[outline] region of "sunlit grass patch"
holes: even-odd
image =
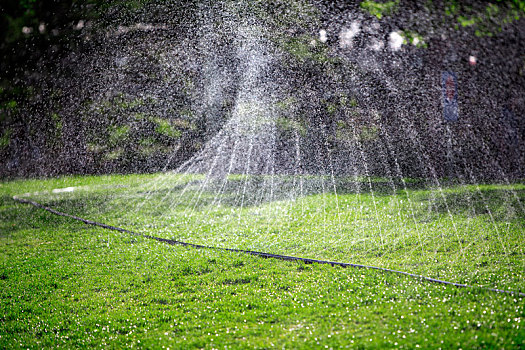
[[[406,271],[455,282],[516,290],[523,290],[525,260],[523,251],[525,224],[525,186],[519,183],[486,185],[452,184],[440,186],[423,186],[423,181],[412,181],[414,187],[396,187],[390,179],[353,177],[338,178],[329,184],[329,177],[306,176],[295,178],[288,176],[244,176],[232,175],[217,179],[198,174],[167,173],[156,175],[86,177],[82,185],[79,178],[46,181],[47,189],[28,196],[60,210],[86,218],[148,234],[211,246],[265,251],[272,253],[364,264]],[[9,183],[11,191],[19,182]],[[299,188],[299,181],[303,181],[302,192]],[[34,184],[29,180],[27,188]]]
[[[193,347],[288,347],[292,348],[335,347],[348,345],[387,348],[403,346],[429,348],[523,347],[525,336],[523,329],[524,298],[476,289],[463,289],[423,282],[413,278],[368,270],[304,264],[259,258],[235,253],[170,246],[141,238],[91,227],[11,200],[10,196],[21,193],[42,192],[34,198],[76,215],[133,228],[140,232],[218,246],[262,249],[266,251],[391,267],[474,285],[523,290],[523,224],[518,207],[500,191],[512,189],[521,201],[524,196],[521,187],[489,185],[490,192],[480,188],[493,217],[466,202],[446,200],[452,215],[446,209],[439,190],[420,188],[372,197],[371,193],[317,194],[240,206],[233,202],[213,203],[219,201],[216,194],[198,190],[203,177],[176,178],[168,183],[157,182],[155,191],[145,190],[158,179],[156,175],[77,177],[59,179],[6,182],[0,186],[0,294],[1,298],[0,347],[104,346],[127,347],[133,346],[182,348]],[[494,215],[499,205],[516,209],[514,214]],[[448,187],[442,193],[465,193],[462,188]],[[52,189],[74,187],[74,191],[53,193]],[[176,194],[176,201],[166,195],[170,190]]]

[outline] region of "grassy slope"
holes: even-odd
[[[406,277],[359,269],[346,269],[262,259],[238,254],[175,247],[90,227],[28,206],[14,203],[10,198],[12,194],[73,185],[133,182],[135,177],[95,177],[2,183],[0,189],[0,348],[27,347],[48,347],[63,344],[68,347],[111,345],[115,347],[132,346],[183,348],[190,347],[259,347],[286,346],[290,348],[324,346],[335,348],[350,345],[374,348],[394,347],[455,348],[494,347],[517,348],[525,346],[525,299],[471,289],[460,289],[425,283]]]

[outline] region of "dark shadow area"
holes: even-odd
[[[6,237],[19,231],[24,230],[29,230],[43,228],[50,225],[57,226],[67,226],[70,231],[84,230],[84,227],[73,221],[64,221],[68,220],[46,212],[44,210],[25,204],[18,203],[13,200],[11,196],[4,195],[0,197],[0,237]],[[67,209],[70,204],[81,206],[78,200],[73,200],[66,202],[56,202],[52,204],[62,208]]]
[[[449,209],[452,215],[460,215],[470,217],[485,215],[491,216],[496,221],[512,221],[517,220],[525,225],[525,213],[523,213],[525,200],[525,190],[521,189],[505,190],[507,189],[480,189],[479,191],[445,192],[443,196],[436,196],[432,199],[430,196],[418,197],[418,201],[428,201],[432,212],[439,214],[448,214]]]

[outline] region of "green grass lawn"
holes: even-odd
[[[338,192],[318,190],[305,179],[304,196],[289,197],[288,179],[273,188],[282,189],[270,197],[266,178],[258,179],[260,186],[242,177],[231,178],[225,185],[208,183],[199,176],[157,175],[81,177],[4,182],[0,184],[0,293],[1,297],[0,348],[84,347],[211,348],[338,347],[389,348],[523,348],[525,344],[525,298],[473,288],[463,289],[424,282],[413,278],[375,271],[288,262],[226,252],[178,247],[93,227],[12,201],[12,194],[41,192],[30,197],[72,214],[154,235],[216,246],[242,248],[389,267],[468,284],[525,291],[524,218],[520,205],[525,202],[525,185],[449,185],[441,189],[417,185],[383,184],[382,179],[352,181],[337,185]],[[74,186],[75,191],[51,193],[53,189]],[[295,182],[289,188],[299,188]]]

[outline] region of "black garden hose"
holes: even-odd
[[[314,263],[321,264],[329,264],[333,266],[363,268],[376,270],[404,275],[416,278],[425,281],[464,288],[479,288],[490,291],[500,293],[505,293],[525,297],[525,293],[515,291],[511,291],[493,288],[479,287],[436,279],[420,275],[380,267],[357,264],[329,261],[275,254],[263,252],[230,248],[214,247],[202,245],[169,239],[143,234],[138,233],[122,228],[82,218],[56,210],[34,201],[13,196],[13,200],[18,202],[32,205],[56,215],[70,218],[82,222],[86,224],[100,227],[105,229],[112,230],[154,240],[172,245],[180,245],[195,248],[216,250],[243,253],[266,258],[271,258],[290,261],[299,261],[308,264]]]

